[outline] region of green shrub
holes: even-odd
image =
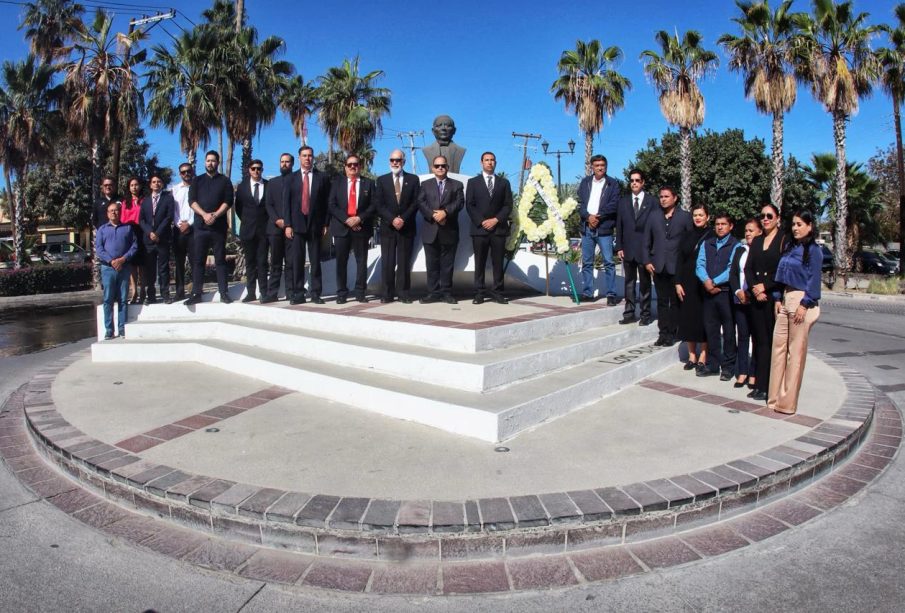
[[[24,267],[17,270],[0,270],[0,296],[14,296],[62,292],[89,289],[93,286],[93,269],[90,263],[68,264],[43,265]]]
[[[890,295],[896,295],[901,293],[899,286],[900,282],[898,277],[889,277],[891,278],[877,279],[871,279],[866,291],[873,294]]]

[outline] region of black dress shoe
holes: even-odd
[[[104,337],[104,340],[110,340],[114,339],[114,337],[113,333],[106,333]]]
[[[499,304],[508,304],[508,299],[501,295],[501,294],[495,292],[491,294],[491,300]]]
[[[384,296],[380,298],[380,303],[383,304],[393,303],[393,298],[391,297]]]
[[[347,300],[346,296],[338,296],[336,300],[336,303],[339,304],[346,304],[347,302]]]
[[[318,295],[314,294],[310,297],[310,301],[314,304],[325,304],[324,300]]]
[[[164,303],[168,305],[173,303],[173,298],[172,298],[169,296],[168,296],[164,298]]]
[[[619,299],[617,297],[613,296],[607,296],[607,306],[614,306],[618,304],[619,303]]]
[[[737,389],[742,388],[746,386],[746,384],[747,383],[735,381],[737,382],[733,383],[733,388]]]
[[[289,304],[292,305],[296,305],[305,304],[305,298],[303,297],[294,297],[289,299]]]
[[[147,298],[142,302],[143,306],[147,306],[152,304],[154,301],[148,298]]]
[[[181,300],[185,299],[185,295],[184,291],[177,291],[175,294],[175,300]]]
[[[243,303],[248,303],[257,300],[256,295],[252,294],[248,294],[240,301]]]
[[[222,293],[220,302],[223,304],[230,304],[234,301],[227,295]]]
[[[646,318],[642,317],[639,322],[640,327],[641,326],[646,326],[650,325],[653,321],[652,318]]]
[[[692,370],[696,368],[696,363],[690,360],[688,361],[687,361],[683,367],[684,368],[682,369],[687,371]]]
[[[701,377],[706,377],[719,376],[720,372],[717,370],[710,370],[705,367],[697,369],[696,376]]]
[[[675,338],[671,335],[666,335],[668,336],[664,336],[662,346],[666,347],[671,346],[672,346],[677,342]]]
[[[733,378],[731,374],[729,373],[724,373],[720,374],[720,381],[725,382],[729,381]]]
[[[618,323],[622,325],[625,325],[633,323],[637,321],[637,319],[633,316],[624,316]]]
[[[197,295],[193,295],[186,299],[183,303],[184,305],[189,306],[198,304],[202,302],[202,297]]]
[[[419,302],[422,304],[427,304],[440,302],[443,299],[439,295],[433,294],[428,294],[420,299]]]
[[[483,295],[478,295],[473,299],[472,303],[477,305],[478,304],[483,304],[485,300]]]
[[[581,295],[579,298],[579,302],[594,302],[595,300],[596,299],[592,296],[585,295]]]
[[[663,346],[664,342],[665,339],[661,336],[660,335],[654,343],[655,346]]]
[[[261,304],[267,304],[272,303],[277,301],[277,297],[268,295],[261,298],[260,303]]]
[[[369,301],[368,297],[364,294],[360,294],[356,296],[356,300],[360,303],[365,303],[369,302]]]
[[[767,393],[759,390],[755,390],[753,394],[749,394],[749,397],[754,400],[763,401],[767,401]]]
[[[412,304],[413,301],[412,301],[411,297],[407,295],[403,295],[400,299],[401,302],[405,304]]]
[[[447,294],[443,296],[442,300],[447,303],[450,304],[457,304],[458,302],[451,294]]]

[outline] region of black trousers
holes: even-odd
[[[487,257],[489,251],[493,276],[492,292],[500,294],[503,290],[503,259],[506,237],[494,234],[490,235],[477,235],[472,237],[475,258],[474,287],[476,295],[485,294],[485,278]]]
[[[662,273],[656,272],[653,277],[653,281],[656,288],[657,298],[658,324],[659,332],[661,337],[673,337],[677,334],[678,322],[678,299],[675,289],[675,275],[664,272]],[[643,279],[646,275],[649,279],[647,271],[639,266]],[[647,299],[650,303],[650,288],[648,284],[648,294]],[[634,308],[625,314],[634,314]],[[644,307],[642,301],[642,317],[644,317]],[[642,298],[644,293],[642,280]],[[650,307],[648,303],[648,317]]]
[[[193,295],[200,297],[203,293],[204,272],[208,252],[212,250],[215,262],[218,289],[222,297],[228,294],[226,255],[225,251],[226,239],[225,232],[200,229],[194,229],[192,264]]]
[[[737,304],[733,299],[732,303],[734,319],[736,325],[737,347],[737,354],[735,376],[755,376],[756,362],[753,352],[749,353],[749,346],[751,339],[751,304]]]
[[[287,259],[286,263],[287,271],[287,298],[303,298],[305,294],[306,270],[305,264],[306,260],[306,251],[310,261],[311,277],[309,284],[309,292],[311,296],[320,296],[322,288],[321,266],[320,257],[321,237],[319,233],[313,236],[309,233],[305,234],[294,233],[292,240],[287,240]]]
[[[775,323],[774,301],[771,298],[762,302],[756,300],[752,303],[750,313],[750,324],[754,359],[756,368],[755,373],[756,379],[755,390],[767,392],[769,387],[770,371],[772,356],[772,340]]]
[[[280,283],[283,276],[284,262],[286,262],[287,270],[286,287],[287,295],[289,290],[290,285],[288,272],[289,268],[288,242],[281,230],[279,234],[271,235],[267,236],[269,246],[270,262],[270,267],[268,283],[267,296],[274,298],[278,297]]]
[[[185,234],[181,233],[176,227],[172,248],[174,259],[175,291],[177,298],[182,298],[185,293],[186,261],[188,260],[190,267],[192,260],[192,250],[194,231],[192,230]]]
[[[246,285],[248,296],[254,296],[256,283],[258,287],[258,296],[265,297],[268,287],[268,264],[267,260],[268,244],[267,236],[255,236],[252,240],[242,241],[243,252],[245,256],[246,270]]]
[[[414,234],[406,235],[386,224],[381,227],[380,232],[381,262],[382,273],[383,295],[390,298],[396,295],[408,296],[411,286],[411,279],[412,253],[414,241]]]
[[[155,278],[160,291],[160,295],[165,298],[169,296],[169,286],[170,280],[169,261],[170,247],[169,243],[156,243],[158,244],[146,248],[144,267],[144,276],[145,294],[148,299],[152,301],[156,298],[155,287]]]
[[[428,293],[434,295],[442,295],[451,294],[453,269],[456,252],[458,244],[441,244],[438,240],[433,243],[424,245],[427,274],[427,283]]]
[[[370,237],[370,232],[363,230],[357,232],[350,231],[346,237],[335,236],[334,241],[336,253],[336,274],[337,296],[344,297],[348,294],[347,279],[350,250],[354,255],[356,262],[356,274],[354,288],[357,295],[365,295],[367,287],[367,255]]]
[[[635,309],[636,283],[640,282],[640,319],[651,319],[651,308],[652,296],[651,291],[652,281],[651,276],[641,263],[627,260],[623,260],[625,302],[624,317],[635,317]],[[658,313],[660,307],[658,301]],[[658,297],[660,291],[658,286]],[[657,316],[662,318],[662,314]]]
[[[737,350],[734,322],[731,301],[731,294],[727,289],[715,295],[705,293],[702,306],[704,325],[708,346],[710,367],[712,371],[718,367],[723,374],[734,375]]]

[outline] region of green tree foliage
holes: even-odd
[[[899,232],[900,208],[899,174],[897,168],[897,146],[892,144],[885,149],[880,149],[867,161],[867,171],[872,178],[879,183],[879,197],[883,206],[883,210],[879,216],[879,222],[881,226],[883,235],[893,237]]]
[[[706,131],[692,139],[690,144],[692,165],[691,169],[692,203],[702,201],[712,210],[726,213],[738,221],[753,215],[769,197],[772,172],[771,162],[765,152],[765,142],[760,139],[746,140],[741,129],[731,129],[724,132]],[[653,193],[662,186],[669,185],[678,191],[681,180],[680,134],[668,130],[659,141],[651,138],[646,148],[638,151],[625,172],[626,183],[630,168],[640,168],[647,177],[645,189]]]

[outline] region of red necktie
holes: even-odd
[[[302,192],[301,203],[301,210],[302,214],[306,216],[309,214],[310,208],[309,201],[310,197],[309,192],[309,185],[308,172],[303,172]]]
[[[350,218],[356,215],[357,208],[356,189],[356,180],[351,178],[351,185],[349,193],[349,197],[347,209],[347,214]]]

